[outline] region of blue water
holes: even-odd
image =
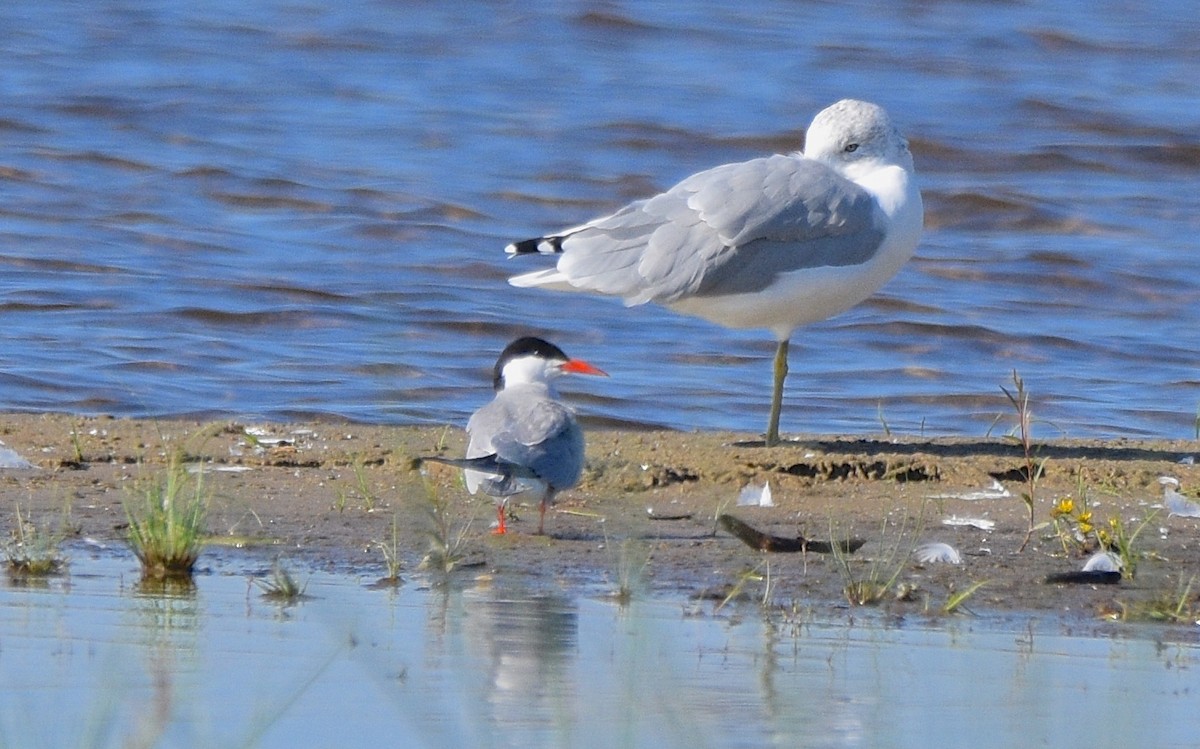
[[[540,333],[614,375],[566,387],[592,423],[757,430],[764,428],[773,344],[764,332],[730,331],[650,306],[627,310],[617,301],[509,288],[506,277],[539,264],[504,260],[505,243],[588,219],[708,166],[798,148],[811,115],[839,97],[865,98],[884,104],[911,140],[927,208],[927,231],[914,260],[873,299],[844,315],[798,332],[793,344],[783,431],[867,433],[983,434],[1007,408],[1000,386],[1020,371],[1044,435],[1192,437],[1200,399],[1200,191],[1200,81],[1195,54],[1200,22],[1189,2],[826,3],[341,3],[146,2],[0,3],[0,322],[0,405],[7,410],[280,419],[331,418],[390,423],[460,423],[488,397],[489,367],[508,338]]]
[[[204,573],[191,593],[164,595],[139,590],[133,556],[74,550],[71,579],[54,579],[41,589],[0,586],[0,746],[289,747],[739,747],[1122,746],[1191,747],[1199,727],[1195,709],[1200,653],[1191,635],[1179,629],[1123,627],[1123,636],[1063,629],[1051,622],[1011,622],[951,617],[889,624],[873,612],[763,616],[755,605],[712,612],[713,604],[637,598],[629,605],[462,579],[443,589],[414,578],[395,590],[370,589],[365,578],[291,570],[306,586],[307,600],[289,607],[266,600],[245,576],[262,560],[203,558]]]

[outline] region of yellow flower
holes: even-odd
[[[1071,514],[1074,508],[1073,498],[1069,497],[1063,497],[1051,511],[1051,516],[1056,518],[1062,516]]]

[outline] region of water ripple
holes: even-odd
[[[6,407],[154,416],[192,414],[458,424],[488,396],[492,357],[515,334],[540,333],[607,369],[613,378],[566,388],[591,425],[760,430],[766,407],[772,340],[763,332],[726,330],[649,306],[508,287],[507,276],[547,265],[546,257],[508,263],[505,243],[586,220],[715,164],[801,148],[806,119],[832,100],[851,94],[884,102],[910,139],[926,201],[926,234],[915,259],[878,295],[850,313],[803,330],[795,339],[785,430],[876,432],[881,404],[891,424],[926,424],[949,433],[983,433],[1003,403],[999,388],[1017,367],[1060,427],[1075,435],[1193,435],[1197,401],[1200,199],[1192,185],[1200,161],[1199,90],[1184,3],[1094,14],[1065,2],[999,5],[982,15],[969,3],[878,7],[850,15],[838,4],[748,3],[569,8],[548,4],[490,9],[356,2],[344,6],[181,6],[120,2],[86,21],[74,5],[14,3],[0,6],[0,48],[6,55],[0,170]]]

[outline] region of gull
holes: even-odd
[[[464,469],[464,480],[471,495],[481,491],[496,499],[498,520],[496,534],[506,534],[506,506],[511,496],[525,492],[540,499],[538,535],[543,534],[545,512],[557,492],[575,486],[581,477],[584,464],[584,437],[573,410],[559,400],[553,382],[567,373],[606,375],[603,371],[584,361],[570,358],[555,345],[537,337],[522,337],[512,342],[503,350],[494,367],[494,399],[470,416],[467,426],[469,442],[464,459],[429,457],[421,459],[451,465]]]
[[[765,441],[768,447],[780,443],[779,424],[790,337],[796,328],[841,313],[867,298],[895,274],[913,254],[923,229],[923,206],[908,145],[881,106],[846,98],[817,113],[806,133],[804,151],[719,166],[692,175],[661,194],[629,204],[614,213],[562,231],[507,245],[508,255],[555,254],[556,266],[511,277],[512,286],[590,292],[621,297],[627,306],[650,302],[730,328],[767,329],[776,339],[773,394]]]

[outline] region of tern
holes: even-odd
[[[522,337],[509,344],[499,356],[494,369],[494,399],[470,416],[467,426],[469,441],[464,460],[433,457],[423,459],[463,468],[467,489],[474,495],[480,491],[496,498],[498,523],[495,533],[506,534],[506,508],[509,497],[526,492],[540,499],[538,535],[544,533],[544,514],[557,492],[575,486],[583,473],[585,448],[584,437],[573,410],[559,400],[553,381],[569,373],[607,376],[605,372],[582,360],[570,358],[555,345],[537,337]]]
[[[731,328],[768,329],[776,340],[773,398],[764,442],[769,446],[779,444],[779,422],[790,338],[795,328],[836,315],[863,301],[897,273],[914,252],[923,230],[923,206],[908,145],[882,107],[868,102],[845,99],[818,113],[807,130],[803,151],[719,166],[690,176],[662,194],[631,203],[612,214],[569,229],[506,246],[508,255],[557,254],[556,267],[510,277],[512,286],[590,292],[621,297],[627,306],[651,302]]]

